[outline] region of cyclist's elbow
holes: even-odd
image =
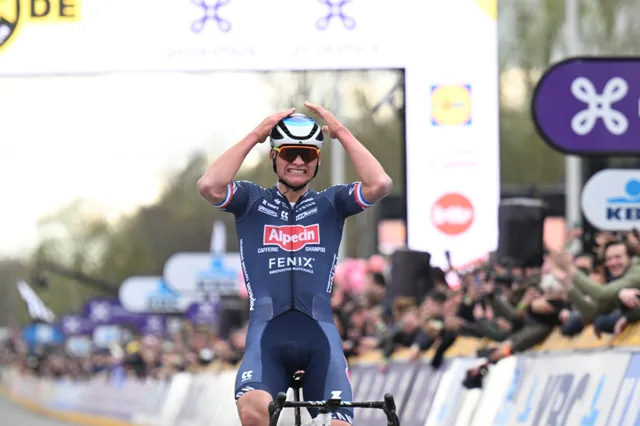
[[[227,189],[228,183],[222,184],[217,183],[207,175],[205,175],[198,180],[196,185],[198,193],[205,199],[212,204],[218,204],[222,202],[226,197],[227,193]]]
[[[364,199],[372,203],[376,202],[387,196],[391,192],[393,188],[393,181],[390,176],[385,173],[377,179],[373,183],[364,184],[362,189]]]

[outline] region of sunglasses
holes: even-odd
[[[305,164],[313,161],[319,158],[320,149],[308,146],[283,146],[285,147],[274,148],[278,156],[285,161],[289,163],[293,163],[299,156]]]

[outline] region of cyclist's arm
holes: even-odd
[[[257,137],[252,132],[225,152],[213,162],[203,176],[198,180],[197,185],[199,194],[213,205],[219,207],[223,205],[225,201],[230,201],[230,193],[233,189],[231,183],[247,155],[251,150],[259,141]]]
[[[362,184],[361,191],[361,195],[367,204],[372,204],[383,198],[392,190],[393,184],[392,180],[378,161],[365,146],[360,143],[347,128],[343,128],[335,135],[349,155],[360,178]]]

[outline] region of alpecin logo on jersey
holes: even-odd
[[[286,251],[293,252],[301,250],[307,245],[316,245],[320,243],[319,223],[307,226],[299,225],[289,225],[281,226],[265,225],[264,230],[263,245],[275,245]]]

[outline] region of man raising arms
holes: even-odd
[[[330,301],[335,267],[345,219],[362,211],[387,195],[392,190],[392,181],[376,158],[328,111],[320,106],[306,102],[304,106],[319,116],[327,124],[322,128],[311,118],[294,112],[293,108],[268,117],[243,139],[219,157],[198,182],[198,191],[210,204],[235,215],[243,271],[249,297],[250,312],[245,354],[236,379],[236,395],[238,412],[243,426],[269,426],[268,405],[279,392],[286,392],[296,371],[305,370],[304,397],[308,400],[325,400],[336,396],[346,401],[352,401],[352,391],[339,334],[334,323]],[[325,134],[339,141],[351,158],[361,180],[345,185],[334,185],[321,192],[310,190],[308,185],[318,172]],[[265,142],[268,138],[271,144],[270,159],[278,181],[272,188],[263,188],[251,182],[233,180],[247,154],[259,143]],[[347,426],[353,422],[353,409],[342,408],[333,414],[332,426]],[[310,410],[312,416],[317,416],[317,410]]]

